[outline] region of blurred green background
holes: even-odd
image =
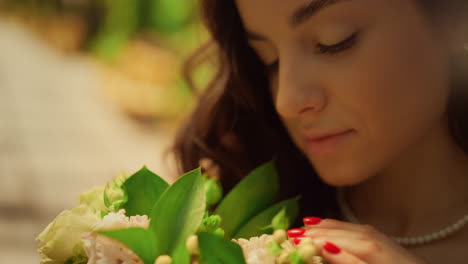
[[[183,62],[208,38],[198,16],[196,0],[5,0],[2,5],[3,15],[29,28],[52,47],[63,53],[80,53],[95,60],[96,65],[102,69],[104,88],[109,97],[131,116],[144,119],[164,118],[177,116],[191,104],[191,91],[180,74]],[[201,86],[208,81],[213,70],[213,65],[208,64],[196,70],[193,77]]]
[[[74,207],[79,194],[97,185],[102,185],[122,172],[132,173],[145,165],[171,182],[177,174],[173,158],[165,152],[170,147],[177,127],[194,105],[194,97],[182,74],[184,63],[209,36],[201,24],[195,0],[2,0],[0,6],[0,231],[3,236],[0,246],[0,263],[38,263],[35,238],[60,211]],[[193,73],[195,85],[200,88],[210,79],[216,66],[214,62],[207,61]]]

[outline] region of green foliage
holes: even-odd
[[[271,205],[277,200],[279,188],[278,175],[272,161],[262,165],[253,171],[237,185],[232,190],[221,202],[215,211],[223,220],[221,226],[225,232],[227,237],[230,238],[237,233],[239,229],[253,217],[266,208]]]
[[[211,233],[201,232],[198,235],[200,253],[200,257],[201,263],[206,264],[217,264],[221,263],[226,264],[245,264],[245,261],[241,247],[235,243],[227,239],[223,238]]]
[[[183,176],[170,187],[166,191],[157,202],[150,215],[151,220],[150,229],[154,234],[156,238],[156,243],[157,255],[168,254],[170,255],[180,244],[184,244],[187,238],[196,232],[201,222],[205,212],[205,192],[203,187],[203,183],[201,175],[201,168],[188,173]]]
[[[156,251],[156,238],[153,233],[149,230],[141,228],[129,228],[129,229],[106,231],[101,231],[97,233],[110,237],[117,240],[124,244],[136,254],[138,255],[145,264],[154,264],[154,260],[157,258]]]
[[[127,179],[122,186],[128,199],[123,207],[132,215],[148,215],[150,219],[149,229],[135,228],[98,232],[101,234],[120,241],[135,252],[146,264],[153,264],[157,256],[165,254],[173,256],[173,264],[189,264],[190,256],[185,245],[187,238],[198,231],[201,264],[207,264],[224,263],[241,264],[245,262],[240,246],[230,240],[233,236],[248,238],[270,232],[279,227],[283,228],[295,219],[298,212],[297,198],[275,203],[278,195],[278,176],[272,161],[258,167],[237,185],[221,202],[216,210],[214,215],[210,215],[206,210],[206,200],[205,183],[201,174],[201,169],[194,170],[184,175],[170,186],[161,178],[150,171],[145,167]],[[266,226],[271,230],[265,231],[260,228]],[[223,237],[226,230],[226,238]]]
[[[179,244],[172,254],[172,260],[173,260],[171,264],[190,264],[190,254],[187,248],[186,247],[185,243],[180,243],[182,244]]]
[[[173,255],[175,263],[185,264],[188,257],[188,253],[185,247],[185,242],[188,236],[195,233],[200,224],[205,211],[205,195],[200,169],[195,170],[184,175],[168,188],[165,188],[164,181],[158,176],[144,168],[131,177],[124,183],[125,189],[128,194],[129,202],[125,205],[127,210],[131,212],[145,212],[150,204],[154,204],[151,213],[143,213],[149,215],[151,220],[149,229],[133,228],[121,230],[103,231],[99,233],[120,241],[135,252],[146,264],[153,264],[157,256],[164,254]],[[151,197],[152,200],[157,199],[157,203],[143,201],[141,199]],[[143,194],[138,192],[147,192]]]
[[[151,211],[162,194],[170,186],[163,179],[150,171],[145,166],[142,169],[126,180],[122,187],[127,197],[127,201],[123,207],[126,211],[126,216],[143,215],[150,215]]]
[[[236,238],[248,238],[261,235],[266,233],[271,234],[274,230],[279,229],[289,229],[289,223],[293,222],[296,217],[297,217],[299,209],[298,206],[298,198],[294,198],[292,199],[286,200],[278,203],[266,209],[248,221],[233,237]]]

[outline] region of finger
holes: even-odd
[[[358,231],[351,230],[351,231],[347,230],[326,228],[320,228],[316,227],[311,229],[305,229],[297,228],[288,230],[288,236],[290,237],[290,241],[297,244],[305,237],[315,238],[326,237],[333,237],[342,239],[363,240],[373,240],[377,237],[371,237],[370,234],[365,233]]]
[[[337,237],[353,239],[367,239],[366,235],[361,232],[337,229],[323,228],[312,228],[314,229],[309,229],[305,231],[303,235],[306,236],[313,238],[320,237],[320,236]]]
[[[353,239],[333,237],[329,236],[323,236],[312,239],[317,246],[318,251],[321,255],[326,253],[324,246],[326,242],[330,242],[335,245],[340,249],[364,261],[372,263],[375,262],[375,257],[380,256],[380,257],[385,256],[383,247],[386,247],[385,244],[380,244],[376,241],[368,240]]]
[[[302,219],[306,228],[306,229],[319,228],[341,229],[353,231],[362,231],[368,228],[368,226],[366,225],[355,224],[351,223],[328,218],[326,219],[322,219],[315,217],[306,217]]]
[[[339,247],[333,243],[329,241],[326,241],[321,245],[322,249],[321,254],[323,258],[324,258],[331,264],[367,264],[356,256]]]
[[[333,229],[342,230],[353,231],[361,233],[365,237],[371,237],[386,241],[389,239],[374,227],[370,225],[365,224],[363,225],[350,223],[332,219],[324,219],[320,221],[314,220],[316,221],[305,221],[310,217],[305,217],[304,220],[306,230],[312,230],[317,228],[326,229]],[[311,222],[316,224],[305,224]],[[311,217],[311,218],[315,219],[319,218]]]

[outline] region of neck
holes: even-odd
[[[346,198],[353,212],[362,223],[371,224],[388,235],[400,236],[424,234],[441,228],[457,220],[468,212],[468,194],[465,189],[468,184],[468,156],[453,140],[447,128],[441,125],[439,129],[434,129],[416,145],[412,146],[390,167],[361,184],[346,188]]]

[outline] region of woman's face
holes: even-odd
[[[308,158],[323,180],[331,185],[340,186],[357,184],[387,168],[399,157],[413,149],[432,128],[442,124],[449,93],[448,52],[444,41],[437,41],[439,38],[414,1],[401,0],[235,0],[247,32],[250,44],[269,70],[271,87],[275,107],[294,142]],[[321,143],[313,142],[313,138],[345,131],[351,131]]]

